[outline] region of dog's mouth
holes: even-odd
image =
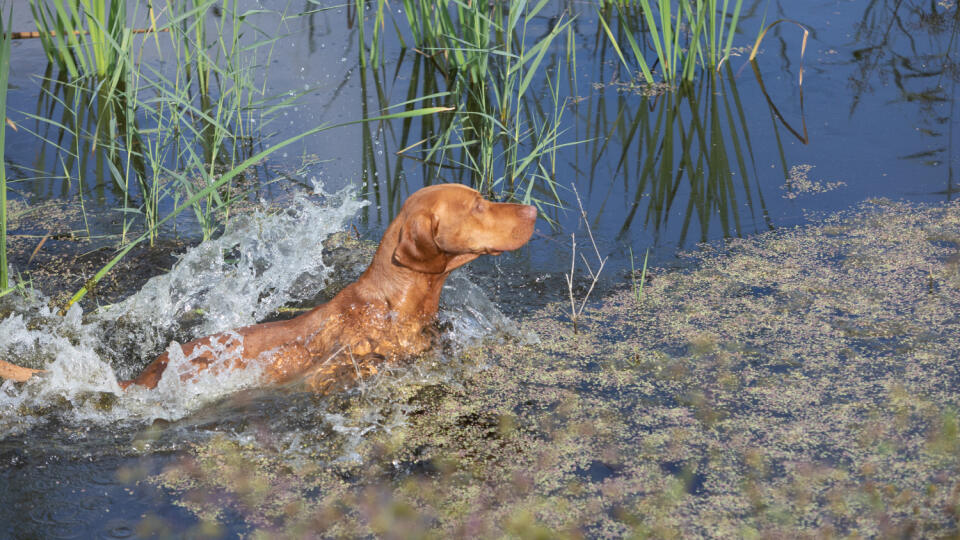
[[[487,249],[486,252],[487,255],[499,256],[504,252],[500,250]]]

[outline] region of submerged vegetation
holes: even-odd
[[[796,53],[794,27],[761,21],[756,39],[744,39],[744,17],[764,0],[607,0],[591,5],[538,1],[356,0],[329,9],[308,1],[305,13],[274,13],[220,0],[163,1],[145,4],[103,0],[31,0],[38,33],[51,60],[32,111],[9,111],[5,125],[37,136],[36,156],[0,159],[0,203],[9,188],[16,195],[0,208],[0,297],[7,285],[5,230],[56,213],[80,228],[39,225],[17,241],[17,262],[28,268],[46,242],[96,238],[96,251],[77,257],[58,308],[79,302],[110,272],[156,274],[173,264],[171,250],[209,238],[162,279],[126,299],[131,289],[103,291],[96,314],[74,307],[66,317],[12,294],[3,299],[3,357],[34,367],[57,366],[62,379],[3,386],[0,481],[16,487],[39,477],[33,462],[70,469],[92,456],[110,488],[160,486],[162,501],[184,511],[174,519],[159,505],[110,507],[139,536],[176,536],[192,515],[211,536],[561,537],[950,537],[960,534],[960,383],[956,351],[960,350],[960,205],[917,207],[880,199],[802,229],[770,230],[799,220],[811,196],[847,197],[852,185],[879,179],[843,176],[810,150],[802,82],[806,32]],[[414,362],[390,366],[343,395],[317,396],[287,388],[236,392],[246,381],[137,400],[75,383],[73,369],[110,380],[133,373],[171,341],[273,317],[287,305],[320,302],[362,270],[372,248],[329,244],[343,255],[335,271],[316,241],[373,211],[390,220],[410,190],[439,181],[467,182],[492,197],[534,203],[553,224],[573,216],[585,223],[590,240],[587,280],[561,279],[545,243],[567,256],[570,245],[545,233],[531,259],[495,267],[493,294],[521,296],[519,330],[511,326],[485,299],[462,273],[444,293],[440,347]],[[271,90],[266,79],[285,21],[342,7],[350,27],[340,87],[358,91],[359,169],[338,170],[372,205],[343,192],[328,207],[256,200],[278,175],[277,154],[334,124],[286,134],[275,118],[312,88]],[[936,105],[955,101],[960,12],[954,3],[866,1],[861,29],[869,43],[852,53],[853,113],[877,80],[892,80],[901,101],[921,104],[915,129],[931,137],[899,159],[945,170],[947,199],[954,194],[954,118]],[[720,240],[692,255],[685,270],[656,269],[664,248]],[[734,55],[755,57],[764,38],[782,73],[731,65]],[[5,95],[11,30],[0,12],[0,105]],[[446,339],[469,325],[504,333],[483,344]],[[601,268],[624,288],[599,298]],[[118,205],[108,226],[88,208]],[[836,51],[819,50],[816,76],[831,62]],[[28,519],[0,530],[36,535]],[[580,49],[594,46],[587,82]],[[93,514],[82,500],[61,513]],[[932,46],[910,34],[929,25]],[[292,263],[298,272],[277,272],[277,262]],[[238,220],[243,200],[256,209]],[[78,474],[80,487],[101,480]]]
[[[641,303],[626,289],[587,312],[577,333],[563,319],[568,306],[559,302],[527,316],[522,325],[540,336],[538,344],[491,344],[474,353],[497,361],[456,384],[408,382],[387,386],[410,411],[407,423],[372,433],[343,459],[340,436],[298,440],[298,446],[279,449],[277,436],[266,424],[252,440],[216,436],[150,480],[178,492],[180,504],[196,514],[207,527],[223,528],[242,515],[248,535],[284,535],[490,537],[730,537],[813,536],[950,537],[958,532],[960,506],[960,448],[956,318],[960,308],[960,204],[926,208],[877,201],[809,228],[772,232],[696,255],[696,269],[656,273]],[[338,400],[332,422],[350,422],[366,411],[370,395],[359,393]],[[164,528],[163,519],[153,515],[142,526]]]

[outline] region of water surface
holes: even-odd
[[[4,536],[130,536],[136,531],[197,532],[212,516],[182,508],[184,486],[172,480],[164,490],[142,480],[171,466],[175,471],[227,447],[249,456],[261,453],[287,468],[357,463],[392,470],[376,479],[436,478],[436,461],[383,462],[369,441],[404,433],[412,412],[430,407],[429,388],[445,388],[437,402],[446,403],[459,392],[483,393],[469,384],[493,384],[497,355],[457,354],[479,337],[519,333],[489,302],[519,322],[532,313],[566,326],[566,314],[550,303],[564,300],[572,232],[583,249],[586,236],[570,185],[580,194],[601,254],[611,256],[595,300],[629,284],[630,256],[651,248],[652,265],[679,266],[678,251],[823,221],[827,215],[879,198],[936,204],[955,200],[957,159],[958,7],[950,2],[859,1],[845,2],[745,3],[735,55],[721,70],[675,92],[646,95],[607,45],[591,4],[551,3],[536,21],[534,34],[573,14],[578,59],[573,73],[559,44],[548,53],[565,107],[562,142],[578,142],[558,151],[554,170],[563,207],[544,205],[534,241],[517,253],[477,261],[445,291],[446,349],[419,366],[407,366],[338,399],[251,389],[242,377],[157,396],[114,397],[112,373],[132,374],[171,340],[263,319],[281,305],[322,298],[327,283],[359,272],[355,258],[339,264],[320,258],[322,238],[355,223],[364,239],[376,240],[407,195],[428,183],[471,180],[463,170],[425,165],[412,153],[396,154],[437,126],[415,121],[406,133],[399,122],[349,126],[314,136],[270,158],[260,180],[282,179],[254,190],[251,202],[285,205],[322,183],[325,193],[353,192],[333,198],[313,195],[286,220],[271,220],[264,238],[264,216],[238,221],[229,245],[205,244],[166,285],[131,292],[128,302],[94,316],[91,305],[64,318],[42,312],[41,302],[24,302],[4,324],[4,354],[21,361],[59,362],[58,380],[24,388],[3,385],[0,504]],[[273,120],[274,141],[317,126],[374,116],[388,106],[425,93],[437,82],[423,75],[423,60],[391,40],[382,68],[361,67],[355,17],[344,7],[281,20],[275,15],[261,14],[259,22],[282,33],[268,67],[271,92],[308,92]],[[712,395],[669,391],[671,378],[714,388],[684,355],[709,356],[710,368],[728,375],[716,336],[664,343],[660,367],[644,355],[632,373],[628,400],[611,394],[615,381],[594,352],[615,349],[631,325],[600,317],[593,324],[610,326],[595,347],[581,346],[573,368],[543,365],[543,403],[518,404],[521,428],[539,434],[551,417],[584,419],[564,406],[572,388],[591,402],[589,421],[604,408],[626,407],[628,418],[653,403],[658,421],[639,420],[631,429],[676,434],[690,418],[698,420],[695,448],[709,447]],[[21,113],[55,114],[38,88],[47,63],[37,42],[16,42],[11,65],[10,117],[28,129],[7,133],[8,172],[15,178],[11,198],[29,204],[83,197],[98,230],[118,233],[118,193],[108,182],[57,179],[59,159],[52,146],[39,144],[33,131],[55,136]],[[691,496],[717,494],[706,469],[709,453],[684,452],[679,442],[673,459],[657,464],[657,475],[684,480]],[[232,535],[279,524],[229,503],[211,533]],[[782,23],[765,39],[754,70],[744,59],[764,18],[799,20],[812,30],[801,65],[801,30]],[[624,476],[624,461],[596,459],[574,466],[574,477],[597,484]],[[765,281],[739,296],[774,299],[786,306],[808,305],[809,299]],[[458,429],[498,432],[505,417],[459,413],[448,418],[465,418]],[[778,357],[757,376],[763,389],[780,374],[795,376],[793,359]],[[164,233],[198,243],[197,225],[188,217]],[[280,270],[270,274],[255,257],[247,263],[222,255],[234,249],[273,260]],[[245,271],[248,288],[218,289],[225,276]],[[313,501],[323,497],[324,483],[289,492]],[[935,257],[949,270],[951,231]],[[552,108],[544,79],[537,82],[540,106]],[[948,273],[930,286],[954,294]],[[889,343],[867,331],[873,353]],[[16,29],[30,25],[26,10],[15,13]],[[205,314],[200,321],[183,319],[200,305]],[[28,221],[18,233],[44,234]],[[95,180],[97,169],[91,162],[84,173]],[[280,247],[262,254],[258,242]],[[556,337],[541,325],[540,340]],[[591,393],[591,372],[602,379]],[[589,284],[581,272],[578,294]],[[298,257],[314,248],[317,258]],[[751,359],[761,352],[736,351]],[[655,378],[656,393],[643,380]]]

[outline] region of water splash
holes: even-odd
[[[64,420],[106,422],[122,419],[179,419],[205,403],[257,383],[260,374],[255,365],[243,370],[214,370],[181,382],[176,367],[189,362],[170,339],[177,334],[189,339],[256,322],[286,304],[319,294],[333,269],[322,260],[322,242],[333,233],[341,231],[367,202],[355,200],[350,190],[328,195],[319,189],[312,196],[297,195],[289,207],[278,213],[257,212],[233,219],[222,236],[188,250],[168,274],[154,277],[128,299],[85,316],[76,304],[62,318],[51,312],[39,294],[21,301],[14,314],[0,322],[0,355],[12,362],[47,369],[48,373],[19,387],[8,381],[0,387],[0,433],[16,432],[42,420],[43,412],[53,404],[69,404],[56,411]],[[172,354],[170,368],[155,391],[140,389],[121,392],[116,375],[127,378],[169,345]],[[118,396],[112,406],[102,406],[104,394]],[[221,361],[229,361],[228,355],[222,355]],[[190,320],[189,330],[181,327]]]
[[[193,338],[257,322],[287,303],[310,298],[322,289],[332,270],[322,259],[322,243],[328,236],[345,228],[347,224],[367,202],[355,200],[351,190],[344,190],[332,196],[317,189],[323,200],[319,203],[299,194],[288,209],[276,214],[257,213],[234,218],[221,237],[203,243],[187,252],[170,273],[152,278],[136,295],[97,314],[101,320],[141,328],[151,328],[153,332],[136,337],[140,346],[139,355],[148,356],[162,347],[185,319],[193,322],[188,338]]]
[[[0,438],[27,431],[31,426],[57,419],[71,424],[104,425],[122,421],[147,422],[157,419],[178,421],[208,404],[245,389],[258,386],[262,374],[255,362],[242,369],[208,370],[182,381],[179,373],[190,365],[174,339],[186,340],[253,323],[275,312],[283,304],[316,298],[330,279],[334,267],[322,259],[322,242],[333,233],[341,231],[367,202],[357,201],[349,190],[334,194],[314,193],[315,197],[298,196],[286,210],[272,214],[260,212],[234,219],[222,236],[188,250],[169,273],[153,278],[128,299],[85,316],[79,306],[73,306],[64,317],[53,313],[39,295],[19,299],[13,314],[0,322],[0,357],[21,365],[47,369],[48,373],[19,386],[7,380],[0,388]],[[355,442],[372,429],[388,429],[402,422],[407,412],[394,386],[448,381],[452,370],[439,355],[424,365],[385,370],[373,380],[363,381],[352,394],[371,406],[364,414],[353,410],[348,417],[318,401],[302,411],[271,403],[274,414],[293,416],[294,424],[304,415],[323,420],[329,430]],[[448,328],[442,339],[455,347],[469,345],[494,332],[515,333],[513,325],[464,274],[458,272],[447,281],[439,320]],[[170,363],[156,390],[134,387],[121,392],[117,378],[130,378],[165,348],[170,355]],[[304,434],[294,425],[283,446],[293,449],[317,444],[319,438]],[[229,364],[233,348],[224,343],[214,344],[217,361]],[[241,436],[248,420],[241,419],[234,432]]]

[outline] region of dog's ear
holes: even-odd
[[[399,240],[392,256],[393,262],[400,265],[422,273],[439,274],[445,272],[449,256],[443,253],[437,244],[435,236],[437,218],[431,214],[420,212],[407,218],[399,233]]]

